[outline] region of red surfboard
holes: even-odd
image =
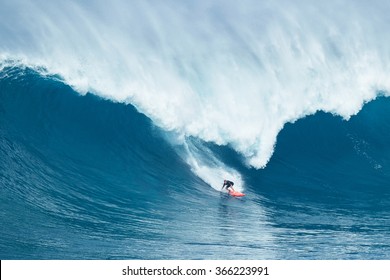
[[[229,191],[229,195],[236,197],[240,197],[245,196],[245,194],[240,192],[234,191]]]

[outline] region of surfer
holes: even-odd
[[[225,186],[229,193],[231,192],[235,192],[235,190],[233,188],[234,183],[233,182],[228,180],[224,180],[224,183],[222,187],[223,190]]]

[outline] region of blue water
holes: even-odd
[[[390,229],[390,43],[389,1],[379,0],[366,1],[344,0],[213,1],[141,0],[92,1],[0,0],[0,259],[389,259]],[[236,189],[247,194],[242,198],[232,198],[220,189],[225,178],[234,181]]]
[[[154,124],[151,119],[137,111],[131,104],[117,103],[89,94],[81,96],[55,76],[41,74],[27,67],[4,67],[0,74],[0,259],[390,259],[390,100],[386,97],[380,97],[366,104],[360,112],[347,121],[328,113],[319,112],[286,125],[278,136],[274,154],[265,169],[256,169],[248,166],[242,156],[229,146],[215,144],[192,137],[188,141],[213,153],[216,158],[242,175],[245,186],[246,197],[238,199],[217,191],[197,176],[167,137],[167,132]]]

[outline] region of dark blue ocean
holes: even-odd
[[[195,137],[188,140],[196,146],[206,147],[222,162],[238,171],[243,178],[246,197],[234,198],[212,188],[195,174],[167,139],[165,131],[160,129],[146,116],[138,112],[131,104],[117,103],[89,94],[81,96],[55,76],[43,75],[27,67],[3,67],[0,76],[0,259],[390,259],[390,98],[379,97],[365,105],[361,111],[347,121],[328,113],[319,112],[285,125],[278,137],[274,153],[265,169],[256,169],[248,166],[240,155],[228,146],[201,141]]]

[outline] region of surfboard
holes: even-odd
[[[237,191],[229,191],[229,195],[236,197],[240,197],[245,196],[245,194]]]

